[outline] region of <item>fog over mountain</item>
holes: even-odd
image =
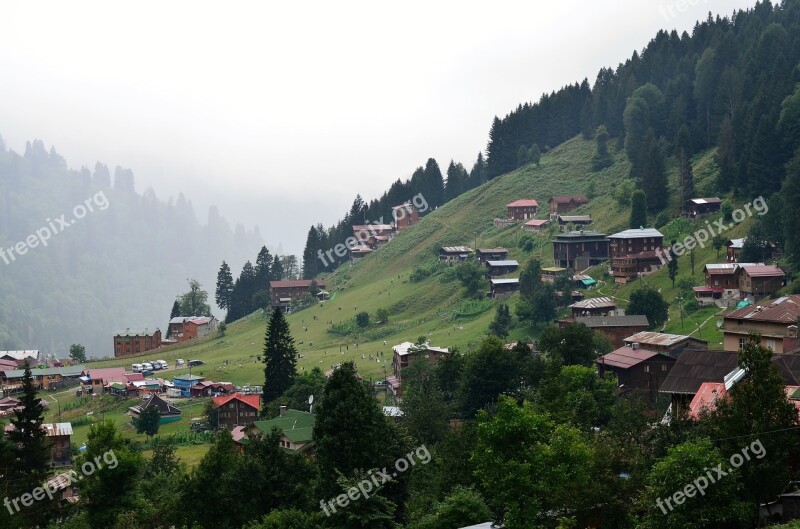
[[[264,242],[257,228],[247,229],[239,223],[233,228],[214,206],[199,214],[184,194],[160,200],[152,188],[137,193],[133,171],[98,163],[91,169],[73,169],[54,147],[48,149],[41,140],[29,142],[23,155],[0,147],[0,342],[0,349],[38,349],[64,357],[71,343],[84,343],[89,355],[113,356],[112,333],[121,329],[166,328],[174,298],[188,289],[187,278],[196,278],[213,294],[217,267],[226,258],[236,270],[248,259],[253,259]]]

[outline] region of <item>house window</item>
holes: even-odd
[[[739,349],[740,349],[744,348],[747,342],[747,339],[745,338],[739,338]]]
[[[667,366],[664,364],[662,364],[662,372],[665,372],[667,370]]]
[[[645,373],[649,373],[650,371],[649,367],[651,366],[647,365],[645,366],[644,367],[644,371]]]

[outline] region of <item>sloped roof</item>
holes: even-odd
[[[531,199],[521,199],[508,204],[507,203],[507,207],[511,208],[518,207],[538,207],[538,201]]]
[[[487,264],[492,267],[502,267],[519,266],[518,261],[514,260],[487,260]]]
[[[321,288],[325,286],[325,280],[321,279],[314,280],[296,280],[274,281],[270,281],[270,288],[286,288],[307,287],[311,286],[312,281],[316,281],[317,286]]]
[[[715,350],[685,349],[675,363],[660,387],[659,392],[664,393],[689,394],[694,395],[704,382],[714,382],[723,383],[725,376],[737,367],[738,356],[736,352]]]
[[[784,277],[785,273],[778,266],[772,265],[753,265],[741,267],[745,273],[751,277]]]
[[[505,278],[501,279],[491,279],[490,282],[493,285],[504,285],[519,284],[519,279],[517,278]]]
[[[42,428],[46,431],[46,436],[50,437],[55,436],[69,436],[73,435],[73,431],[72,424],[68,422],[63,423],[48,423],[42,424]]]
[[[591,215],[560,215],[557,219],[561,222],[591,222],[592,220]]]
[[[663,234],[656,229],[652,228],[646,228],[640,229],[630,229],[607,236],[611,239],[627,239],[642,238],[663,237]]]
[[[483,254],[490,253],[503,253],[507,254],[508,253],[508,249],[503,247],[498,247],[494,248],[480,248],[476,251]]]
[[[554,195],[549,199],[548,203],[553,202],[557,204],[561,204],[573,202],[584,203],[584,204],[589,202],[589,200],[586,196],[582,195]]]
[[[112,382],[127,382],[124,368],[103,368],[99,369],[93,369],[85,370],[91,380],[101,380],[105,383],[108,384]]]
[[[467,253],[471,253],[474,251],[470,247],[466,246],[445,246],[441,247],[441,252],[458,254]]]
[[[609,353],[596,360],[596,364],[604,365],[626,369],[630,368],[652,359],[659,357],[660,360],[669,361],[674,360],[670,357],[658,352],[639,348],[635,349],[631,347],[624,346]]]
[[[529,221],[524,224],[526,226],[534,227],[538,227],[543,226],[549,223],[549,220],[543,219],[534,219]]]
[[[569,305],[570,308],[577,309],[587,309],[610,308],[616,308],[617,306],[615,302],[609,297],[597,297],[595,298],[589,298]]]
[[[741,238],[737,239],[732,239],[728,241],[727,246],[735,249],[739,249],[743,248],[743,245],[746,240],[746,238]]]
[[[224,405],[233,400],[237,400],[257,410],[260,408],[261,400],[259,395],[246,395],[235,393],[234,394],[222,397],[216,397],[212,399],[215,407],[219,407]]]
[[[421,352],[426,350],[443,353],[449,353],[449,348],[434,347],[427,344],[421,346],[417,346],[413,343],[407,341],[392,347],[393,352],[394,352],[401,356]]]
[[[708,197],[706,198],[696,198],[690,199],[690,203],[691,202],[698,205],[705,204],[717,204],[721,203],[721,199],[717,197]]]
[[[698,419],[702,411],[706,410],[710,411],[716,408],[716,403],[719,399],[724,398],[727,394],[724,383],[714,382],[703,382],[689,405],[688,416],[693,419]]]
[[[579,316],[574,318],[574,322],[583,324],[590,328],[617,327],[622,327],[649,326],[648,318],[644,315],[626,315],[624,316],[613,316],[591,317]]]
[[[258,430],[264,433],[270,433],[273,429],[277,429],[293,443],[305,443],[313,440],[313,430],[315,423],[315,415],[310,413],[292,409],[287,409],[283,415],[266,421],[255,421],[253,424]]]
[[[15,360],[23,360],[26,358],[32,358],[38,360],[40,354],[39,350],[18,350],[14,351],[0,351],[0,358],[5,357],[9,357]]]
[[[625,343],[637,343],[651,345],[656,345],[669,347],[680,343],[687,340],[694,340],[706,343],[706,341],[695,338],[689,336],[655,332],[647,331],[643,331],[624,339]]]
[[[766,321],[770,322],[792,324],[796,323],[800,314],[800,295],[791,295],[779,298],[764,306],[758,305],[751,305],[737,309],[725,315],[724,319],[743,319],[757,321]]]
[[[129,408],[130,411],[135,414],[140,414],[145,410],[151,407],[157,407],[162,417],[167,416],[180,416],[182,411],[155,394],[151,394],[145,401],[138,405]]]

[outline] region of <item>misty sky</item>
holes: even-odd
[[[645,46],[659,28],[688,30],[710,11],[729,15],[734,9],[751,7],[756,0],[597,0],[476,2],[472,1],[336,2],[67,2],[3,1],[0,17],[0,133],[9,147],[23,153],[26,139],[40,138],[63,154],[71,167],[94,166],[95,161],[132,168],[140,191],[150,186],[164,199],[181,191],[193,202],[200,221],[205,222],[208,206],[215,203],[230,223],[258,224],[268,245],[301,254],[308,227],[315,222],[332,223],[347,210],[357,192],[369,200],[434,156],[444,171],[452,158],[469,168],[485,145],[493,115],[503,116],[519,104],[586,77],[593,83],[600,66],[614,66]]]

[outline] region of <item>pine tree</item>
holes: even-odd
[[[317,254],[320,249],[319,244],[319,235],[316,227],[312,225],[308,232],[307,239],[303,255],[302,273],[303,279],[312,279],[319,273],[321,266],[320,260]]]
[[[176,299],[173,304],[173,306],[171,310],[170,319],[181,316],[180,311],[181,313],[180,305],[179,301]]]
[[[648,207],[651,212],[658,212],[662,210],[666,207],[668,198],[667,179],[665,168],[664,156],[652,129],[650,129],[643,144],[643,148],[646,153],[643,157],[642,168],[642,187],[648,199]]]
[[[264,354],[264,361],[265,365],[264,372],[265,379],[262,398],[265,406],[280,396],[291,387],[294,382],[296,371],[297,352],[287,322],[281,309],[276,306],[268,323],[265,339]]]
[[[726,192],[732,189],[736,176],[736,150],[733,125],[731,119],[726,117],[723,121],[720,128],[716,161],[720,169],[717,181],[717,188],[722,192]]]
[[[258,285],[258,290],[266,290],[269,288],[270,272],[270,268],[272,264],[272,257],[266,246],[263,246],[259,252],[256,259],[255,269]]]
[[[284,270],[282,262],[279,256],[276,254],[274,257],[272,265],[270,269],[270,281],[278,281],[283,280],[284,276]]]
[[[231,300],[233,293],[234,285],[231,271],[227,263],[224,260],[218,273],[216,286],[215,299],[217,306],[221,309],[226,310],[230,309]]]
[[[469,176],[469,188],[476,188],[486,182],[486,164],[482,152],[479,152],[476,161],[471,170]]]
[[[639,189],[634,191],[631,195],[631,210],[629,222],[629,228],[636,229],[647,226],[647,197],[644,191]]]
[[[681,208],[685,211],[688,206],[689,201],[694,197],[694,184],[691,160],[691,139],[688,127],[684,123],[679,130],[677,142],[677,155],[678,159],[681,193]]]
[[[12,430],[8,432],[8,439],[16,449],[16,461],[10,481],[20,493],[30,491],[42,484],[46,478],[50,454],[46,433],[43,426],[44,407],[37,396],[30,367],[26,361],[22,384],[23,394],[20,400],[20,405],[11,420]],[[20,511],[21,515],[29,521],[31,528],[38,521],[42,520],[42,516],[46,508],[39,508]]]

